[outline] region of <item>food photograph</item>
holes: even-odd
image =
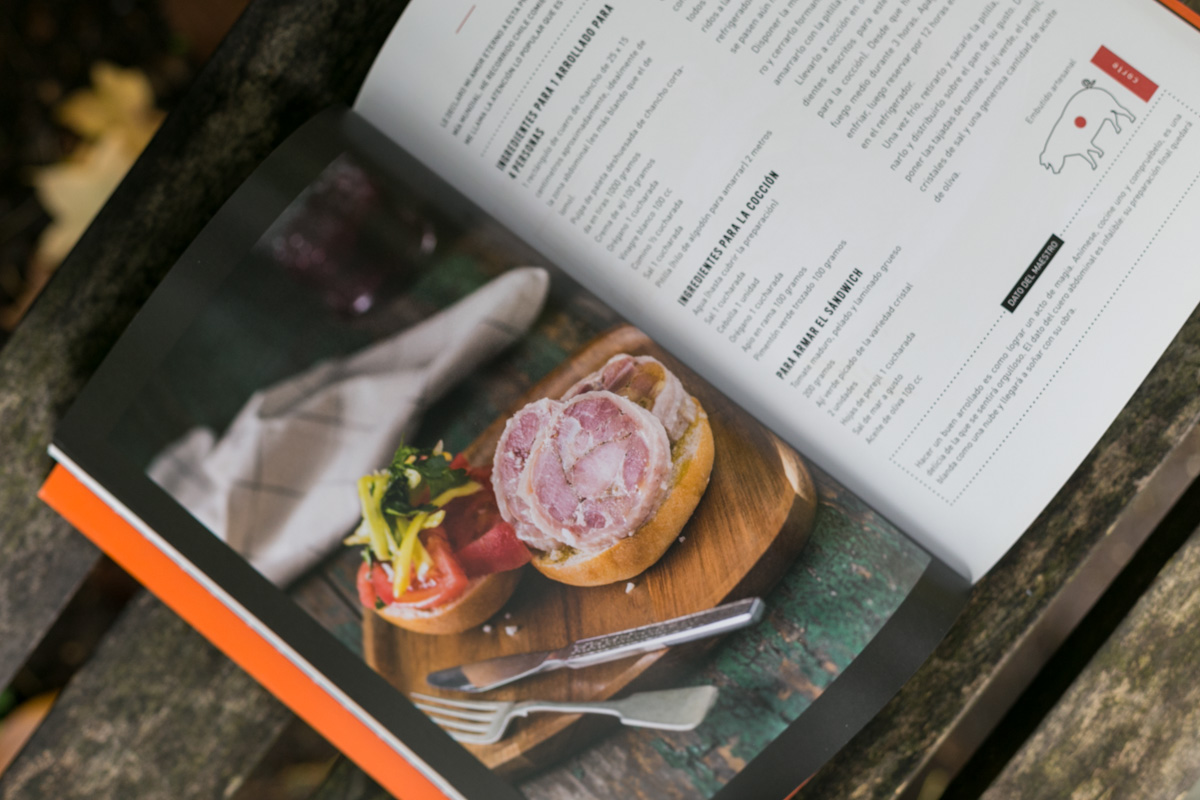
[[[381,179],[368,157],[346,151],[331,159],[223,282],[113,434],[125,455],[212,533],[231,547],[482,763],[533,798],[601,788],[618,769],[631,796],[711,797],[797,720],[867,646],[917,583],[930,558],[880,516],[639,329],[477,211],[455,207],[435,193]]]

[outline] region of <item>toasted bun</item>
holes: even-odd
[[[708,485],[714,458],[714,446],[711,428],[706,414],[698,401],[692,398],[697,410],[696,417],[692,424],[672,447],[672,466],[669,492],[655,513],[629,536],[606,549],[593,554],[584,554],[569,548],[561,548],[551,552],[532,551],[532,565],[551,580],[577,586],[598,586],[629,579],[641,573],[658,561],[678,536],[698,504]]]
[[[378,616],[390,623],[414,632],[426,634],[453,634],[460,633],[482,624],[496,613],[506,603],[513,593],[523,570],[519,568],[472,579],[463,595],[446,605],[431,609],[415,609],[397,605],[390,605],[374,611]]]

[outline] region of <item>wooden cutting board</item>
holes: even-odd
[[[639,330],[625,325],[596,338],[531,389],[513,411],[536,399],[561,396],[570,386],[617,354],[652,355],[665,363],[707,410],[714,437],[715,455],[710,485],[681,537],[655,565],[634,580],[630,591],[626,583],[586,588],[553,583],[528,566],[516,592],[485,634],[482,628],[451,636],[417,635],[386,623],[373,614],[366,615],[364,629],[366,661],[406,695],[413,691],[449,697],[491,699],[603,700],[623,691],[689,685],[688,674],[710,641],[578,670],[560,669],[479,695],[437,691],[424,682],[427,673],[492,657],[559,648],[575,640],[623,630],[703,610],[744,597],[765,595],[790,566],[810,534],[817,499],[812,481],[799,456],[739,408],[658,347]],[[484,763],[503,775],[516,776],[534,771],[585,745],[611,723],[596,715],[537,714],[511,724],[505,739],[493,745],[467,747]],[[493,422],[465,452],[473,464],[489,464],[507,415]]]

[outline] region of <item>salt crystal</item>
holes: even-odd
[[[681,543],[683,543],[685,541],[686,537],[684,536],[679,536],[678,538],[678,542]]]
[[[625,589],[625,593],[627,594],[631,593],[635,586],[634,582],[627,582]]]
[[[504,627],[505,633],[510,637],[515,635],[519,630],[519,626],[515,625],[509,625]]]
[[[493,628],[490,624],[486,624],[482,626],[482,633],[489,634],[493,632]]]

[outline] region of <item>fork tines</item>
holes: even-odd
[[[469,700],[459,700],[433,696],[411,691],[410,696],[418,700],[424,701],[429,704],[436,704],[457,709],[467,709],[481,711],[495,711],[508,703],[501,701]]]
[[[504,708],[513,703],[476,700],[454,700],[412,692],[411,697],[417,701],[414,705],[429,716],[437,724],[459,741],[474,742],[479,737],[478,743],[490,735]]]

